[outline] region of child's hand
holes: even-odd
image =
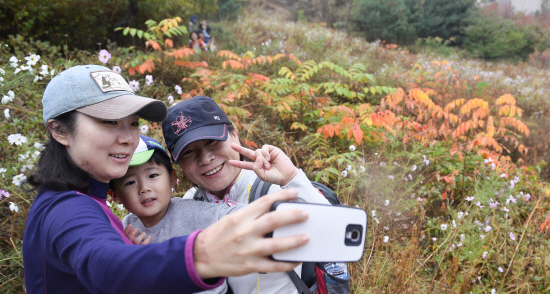
[[[132,225],[130,223],[125,229],[124,231],[125,235],[133,244],[138,245],[146,245],[150,243],[151,239],[151,237],[149,236],[145,238],[146,234],[147,233],[142,233],[138,236],[137,237],[135,236],[139,233],[139,229],[133,229]]]
[[[233,160],[228,161],[230,164],[236,167],[252,170],[256,173],[261,180],[282,186],[287,185],[299,172],[290,159],[282,150],[274,146],[268,145],[263,145],[261,149],[252,150],[233,143],[231,146],[234,150],[247,157],[256,161],[254,162],[249,162]]]

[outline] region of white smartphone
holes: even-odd
[[[361,209],[343,206],[335,206],[309,203],[289,202],[276,202],[271,206],[271,211],[279,211],[295,209],[306,210],[310,216],[307,221],[277,228],[270,234],[272,238],[292,236],[304,233],[309,234],[310,240],[306,245],[286,251],[273,254],[271,258],[278,261],[301,262],[354,262],[362,259],[365,241],[367,222],[367,216],[365,211]]]

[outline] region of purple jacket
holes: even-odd
[[[142,246],[133,246],[123,233],[122,224],[106,205],[108,185],[92,180],[92,191],[90,196],[76,191],[55,191],[42,187],[33,203],[28,216],[23,241],[23,254],[26,292],[31,293],[191,293],[214,288],[222,284],[225,278],[213,279],[204,281],[197,276],[193,260],[193,248],[195,239],[199,231],[187,236],[173,238],[164,242]]]

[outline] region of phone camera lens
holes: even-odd
[[[354,229],[346,233],[346,238],[353,242],[357,242],[360,238],[361,234],[359,230],[358,229]]]

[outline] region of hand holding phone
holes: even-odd
[[[309,235],[310,240],[306,245],[286,251],[273,254],[271,258],[278,261],[305,262],[354,262],[360,260],[363,254],[367,222],[366,212],[362,209],[343,206],[334,206],[308,203],[290,202],[276,202],[271,206],[271,211],[279,211],[295,209],[306,210],[310,216],[307,221],[278,228],[272,232],[270,237],[285,237],[305,233]]]

